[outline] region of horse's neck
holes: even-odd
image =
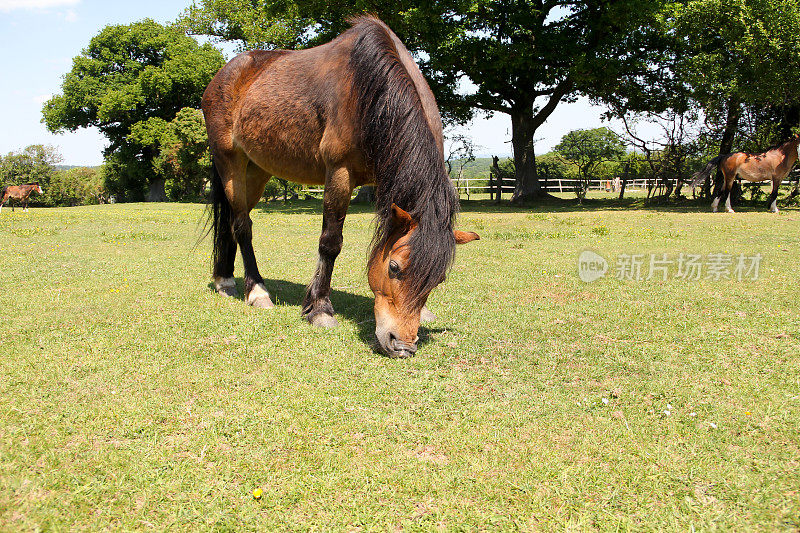
[[[786,159],[793,159],[792,164],[800,158],[800,141],[790,141],[790,148],[785,151],[785,155]]]

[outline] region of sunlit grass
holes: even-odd
[[[300,299],[314,269],[320,225],[319,202],[261,205],[254,213],[255,249],[277,307],[267,312],[210,292],[208,240],[198,244],[202,206],[179,204],[103,206],[1,213],[0,284],[4,289],[0,323],[0,530],[178,529],[267,530],[287,526],[300,529],[683,530],[800,529],[800,318],[798,260],[799,211],[790,209],[777,216],[758,210],[714,215],[699,206],[661,210],[578,209],[567,204],[535,209],[517,209],[465,202],[458,226],[481,233],[482,239],[459,248],[455,268],[428,303],[440,319],[428,327],[416,358],[390,360],[372,352],[372,300],[363,268],[373,215],[354,206],[345,224],[345,247],[335,269],[333,301],[341,326],[329,331],[314,329],[300,319]],[[589,247],[611,261],[621,253],[763,254],[759,280],[622,282],[610,276],[589,285],[577,279],[577,255]]]

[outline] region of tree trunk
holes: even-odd
[[[165,189],[165,178],[158,178],[149,183],[149,188],[147,196],[147,202],[163,202],[167,200]]]
[[[520,106],[523,108],[514,110],[511,115],[512,125],[512,144],[515,167],[515,189],[512,199],[512,203],[519,203],[533,199],[540,196],[542,192],[536,171],[533,138],[536,130],[531,106]]]
[[[373,203],[375,200],[375,186],[361,186],[356,196],[351,203]]]
[[[731,153],[734,139],[738,126],[741,114],[741,108],[739,104],[735,99],[730,99],[728,103],[726,122],[722,137],[720,142],[719,155],[727,154]],[[716,197],[722,185],[723,179],[723,175],[720,169],[718,168],[715,175],[714,182],[714,192],[713,196]],[[710,183],[707,182],[704,188],[706,191],[710,191]]]

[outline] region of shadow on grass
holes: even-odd
[[[374,299],[363,296],[338,290],[332,289],[331,298],[336,314],[349,320],[356,324],[358,337],[364,344],[369,345],[376,354],[384,355],[379,349],[375,336]],[[306,286],[291,281],[275,279],[265,279],[266,286],[277,306],[300,306],[305,295]],[[419,349],[430,341],[431,334],[446,331],[442,328],[429,328],[420,326],[418,345]],[[239,295],[237,299],[244,305],[244,281],[243,277],[236,277],[236,284]],[[214,291],[214,283],[208,283],[209,290]],[[298,313],[297,320],[305,320]]]
[[[525,203],[518,205],[513,205],[506,199],[499,205],[489,200],[461,200],[461,211],[465,213],[532,213],[587,212],[604,211],[619,212],[627,210],[638,210],[669,213],[684,213],[711,212],[711,201],[706,199],[684,198],[679,199],[647,198],[625,198],[621,200],[614,198],[589,198],[580,203],[575,199],[564,199],[556,197],[547,197],[538,201]],[[740,200],[732,205],[737,211],[748,212],[768,211],[767,201]],[[796,208],[795,205],[783,205],[779,198],[779,208]]]
[[[317,215],[322,215],[322,200],[311,197],[302,200],[297,199],[284,202],[281,200],[267,202],[263,201],[258,204],[256,209],[263,213],[267,214],[271,213]],[[374,213],[374,206],[371,204],[364,204],[360,203],[356,204],[351,203],[348,210],[348,214]]]
[[[461,213],[537,213],[548,212],[557,213],[638,210],[672,213],[710,212],[710,200],[689,198],[673,199],[665,199],[658,197],[649,199],[632,197],[620,200],[616,198],[589,198],[580,203],[574,198],[565,199],[553,196],[514,206],[506,199],[499,205],[491,200],[471,200],[461,199]],[[314,198],[299,200],[262,202],[256,207],[263,213],[322,215],[322,201]],[[735,209],[745,212],[767,211],[766,200],[741,200],[733,204]],[[371,204],[351,204],[348,214],[374,214],[374,206]],[[779,208],[797,209],[796,205],[783,203],[779,197]]]

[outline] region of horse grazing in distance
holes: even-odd
[[[709,161],[704,169],[694,174],[691,186],[696,186],[705,180],[718,165],[723,174],[724,181],[712,203],[712,211],[717,212],[720,203],[724,201],[727,212],[734,213],[730,201],[730,190],[737,176],[751,182],[760,182],[772,179],[772,190],[767,203],[769,210],[774,213],[778,213],[777,198],[780,185],[788,175],[800,155],[797,150],[800,145],[800,133],[788,140],[762,153],[756,154],[739,152],[730,154],[721,155]]]
[[[11,199],[17,200],[23,203],[23,212],[28,212],[28,199],[33,192],[37,192],[39,194],[43,194],[43,191],[38,182],[34,182],[22,185],[13,185],[4,187],[0,195],[0,210]],[[13,213],[14,207],[11,203]]]
[[[444,165],[442,123],[433,94],[407,49],[386,25],[374,17],[364,16],[351,20],[351,28],[329,43],[313,48],[294,51],[249,51],[236,57],[220,70],[204,92],[202,103],[213,161],[212,188],[213,273],[216,290],[223,295],[236,295],[233,273],[237,244],[243,257],[246,304],[269,309],[273,304],[259,272],[253,250],[250,211],[256,206],[270,177],[276,176],[303,184],[325,185],[318,265],[304,296],[301,313],[315,326],[330,327],[337,325],[330,299],[332,270],[343,243],[342,229],[354,187],[367,184],[376,184],[376,227],[367,264],[369,284],[375,296],[376,335],[382,350],[391,357],[406,357],[416,353],[419,323],[429,314],[425,305],[430,292],[443,281],[454,256],[455,245],[480,238],[474,233],[453,230],[459,200]]]

